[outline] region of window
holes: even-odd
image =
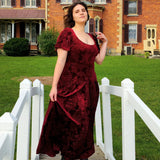
[[[71,3],[72,3],[72,0],[61,0],[61,3],[66,3],[64,4]]]
[[[25,26],[25,38],[29,40],[31,42],[36,43],[37,39],[37,24],[35,23],[26,23]]]
[[[26,0],[25,2],[25,6],[28,7],[36,7],[36,0]]]
[[[94,20],[95,19],[91,18],[89,20],[89,33],[94,34]]]
[[[106,0],[95,0],[95,3],[104,3],[102,4],[106,3]]]
[[[89,33],[89,22],[88,20],[85,26],[85,32],[88,33]]]
[[[97,15],[94,19],[92,18],[89,19],[89,33],[94,34],[94,32],[103,32],[103,19],[100,19],[99,15],[98,17]]]
[[[1,0],[0,2],[0,6],[3,7],[11,7],[11,0]]]
[[[21,7],[28,7],[29,8],[31,7],[31,8],[34,8],[34,7],[40,7],[41,6],[41,0],[20,0],[20,5]],[[12,0],[13,1],[13,0]],[[15,1],[15,0],[14,1]]]
[[[32,31],[32,35],[31,40],[32,42],[36,42],[37,40],[37,35],[36,28],[36,24],[34,22],[32,25],[32,29],[31,27]]]
[[[11,39],[12,33],[12,25],[8,23],[1,23],[0,26],[0,43],[4,43],[8,40]]]
[[[137,0],[132,1],[134,0],[130,0],[128,4],[128,14],[137,14]]]
[[[99,32],[99,20],[100,19],[96,18],[95,23],[95,32]]]
[[[124,15],[135,16],[142,15],[142,0],[124,0]]]
[[[129,24],[129,42],[137,42],[137,24]]]

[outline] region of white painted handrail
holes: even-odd
[[[142,119],[147,126],[151,131],[160,143],[160,120],[147,106],[134,92],[129,91],[128,93],[129,99],[128,99],[130,104],[133,106],[135,110]]]
[[[11,113],[16,119],[17,120],[19,120],[21,113],[23,109],[24,104],[27,98],[27,94],[28,94],[26,90],[25,92],[21,93],[21,95],[18,99]],[[17,122],[18,124],[18,121]]]
[[[111,114],[111,112],[110,95],[114,95],[120,97],[121,97],[122,103],[122,155],[123,155],[122,159],[125,160],[135,160],[136,155],[135,154],[135,110],[160,143],[160,120],[149,108],[135,93],[134,90],[134,84],[130,79],[126,79],[121,82],[121,86],[115,86],[109,85],[109,81],[107,78],[103,78],[102,83],[99,87],[100,89],[100,93],[102,93],[102,99],[103,121],[103,125],[104,129],[102,129],[101,105],[100,102],[101,96],[100,96],[97,107],[95,119],[96,133],[96,144],[101,148],[105,155],[105,158],[109,160],[115,160],[115,157],[113,155],[112,133]],[[104,135],[104,143],[103,140],[102,135]]]
[[[33,88],[32,86],[32,82],[27,79],[24,79],[20,84],[20,88],[19,97],[11,113],[7,112],[3,114],[0,118],[0,160],[13,160],[14,158],[15,143],[16,137],[16,133],[17,135],[17,151],[16,160],[28,160],[29,158],[30,135],[31,115],[31,100],[33,96],[32,105],[32,135],[31,133],[32,138],[31,143],[32,145],[31,150],[31,154],[32,160],[36,160],[36,147],[37,147],[41,129],[44,117],[44,87],[39,80],[35,80],[33,83]],[[17,125],[18,123],[18,132],[16,132]]]

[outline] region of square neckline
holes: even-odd
[[[76,38],[82,43],[89,46],[94,46],[95,45],[95,41],[92,36],[88,33],[87,33],[91,38],[93,40],[94,44],[88,44],[79,39],[74,30],[71,28],[72,31]]]

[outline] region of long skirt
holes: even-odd
[[[37,154],[46,154],[51,157],[53,157],[60,152],[64,156],[65,160],[85,159],[92,155],[94,152],[93,128],[96,108],[99,94],[99,90],[97,81],[88,81],[81,85],[76,91],[71,94],[67,95],[62,94],[58,93],[57,101],[53,102],[50,101],[49,105],[44,121],[41,134],[40,139],[37,150]]]

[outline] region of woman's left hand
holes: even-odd
[[[108,41],[105,35],[101,32],[95,32],[97,36],[97,39],[101,40],[103,42],[108,43]]]

